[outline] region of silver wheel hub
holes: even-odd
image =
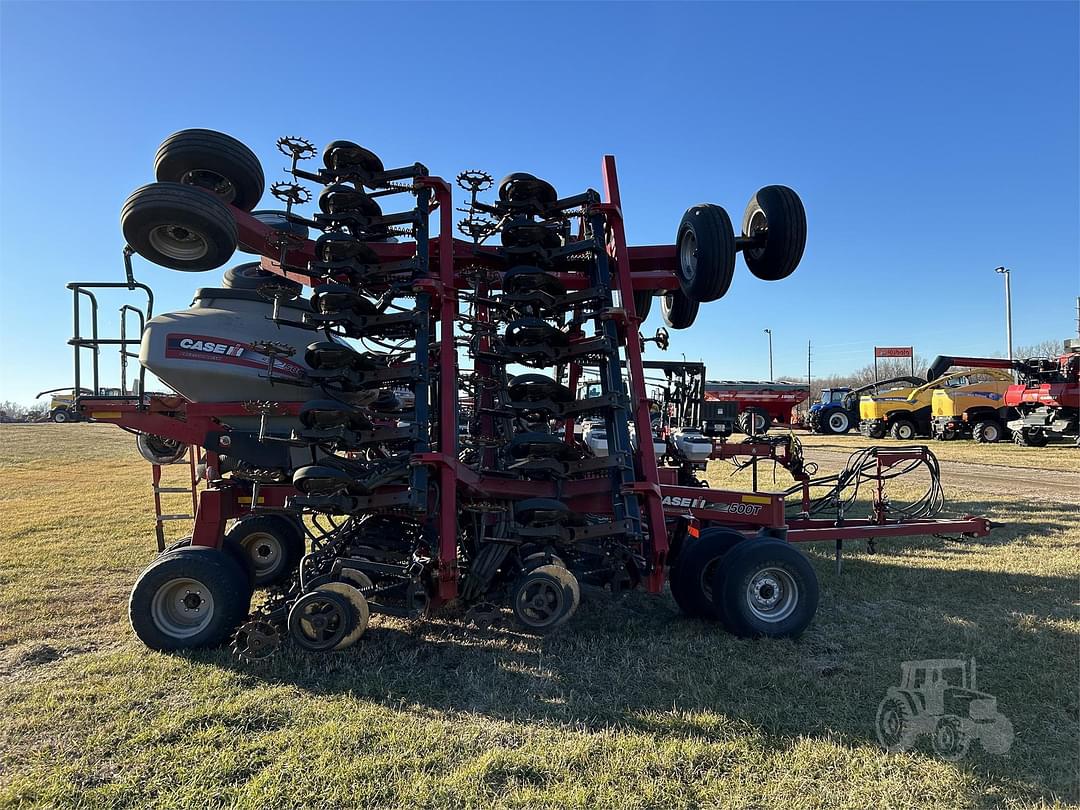
[[[281,544],[278,538],[268,533],[262,532],[255,532],[244,538],[242,545],[253,562],[257,575],[275,569],[278,565],[283,556]]]
[[[685,280],[690,280],[696,272],[698,249],[696,238],[693,231],[688,229],[684,232],[682,240],[679,247],[680,251],[680,271]]]
[[[166,583],[155,593],[151,606],[151,614],[154,622],[161,631],[175,638],[186,638],[196,635],[204,629],[213,618],[215,608],[213,595],[203,583],[190,578],[177,578]]]
[[[787,571],[777,568],[765,568],[757,572],[751,577],[747,587],[746,597],[749,609],[757,618],[767,622],[780,622],[790,616],[794,611],[798,603],[798,587],[794,579]]]
[[[206,255],[208,248],[205,237],[182,226],[173,224],[156,226],[149,234],[149,240],[153,248],[164,255],[174,259],[183,260],[196,260]]]

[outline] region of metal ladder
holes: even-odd
[[[155,530],[158,552],[163,552],[166,546],[164,531],[164,522],[179,520],[194,520],[197,510],[198,501],[197,486],[198,479],[197,466],[198,459],[196,446],[188,446],[188,463],[190,486],[161,486],[163,464],[152,464],[152,483],[154,499],[155,519]],[[166,494],[190,494],[192,507],[190,514],[176,514],[162,513],[162,496]]]

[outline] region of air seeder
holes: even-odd
[[[287,636],[306,650],[342,649],[360,638],[372,613],[417,617],[454,600],[479,624],[506,610],[528,631],[543,632],[563,625],[577,610],[583,585],[616,593],[640,586],[659,593],[666,581],[686,614],[717,620],[739,635],[792,636],[802,632],[816,611],[818,584],[814,570],[791,541],[844,540],[948,532],[981,536],[991,529],[986,519],[933,520],[941,488],[906,512],[889,503],[883,484],[906,468],[935,467],[925,447],[864,454],[831,482],[815,481],[791,439],[717,444],[714,456],[784,463],[797,477],[800,497],[679,485],[678,465],[657,464],[638,326],[656,295],[668,327],[691,327],[701,304],[724,297],[740,254],[755,277],[776,282],[792,273],[802,257],[807,225],[798,195],[784,186],[765,186],[750,199],[738,234],[719,205],[693,205],[682,217],[674,244],[636,247],[627,244],[614,158],[602,160],[603,196],[590,188],[565,196],[532,174],[512,173],[496,185],[484,171],[465,171],[456,178],[467,196],[456,239],[451,186],[419,163],[388,169],[376,155],[351,141],[334,141],[323,150],[319,168],[300,168],[317,150],[303,138],[282,137],[277,146],[291,160],[290,179],[270,187],[282,210],[254,211],[264,191],[263,169],[247,147],[222,133],[187,129],[168,138],[157,152],[156,181],[133,192],[122,209],[128,287],[135,290],[131,254],[172,269],[203,272],[223,265],[237,247],[261,258],[227,273],[224,286],[201,288],[191,308],[154,317],[148,305],[138,360],[176,395],[82,398],[81,413],[139,433],[150,460],[171,461],[191,446],[204,477],[191,538],[163,552],[141,575],[131,595],[130,617],[137,636],[154,649],[210,646],[231,637],[238,656],[265,657]],[[607,436],[605,455],[590,453],[573,427],[584,419],[599,420]],[[878,493],[868,515],[853,514],[859,482],[871,482]],[[314,214],[299,213],[312,198],[302,182],[322,186]],[[253,587],[266,585],[267,597],[250,613]],[[599,384],[584,398],[574,394],[586,376]],[[76,350],[100,344],[95,338],[75,337]],[[94,285],[71,284],[78,298]]]

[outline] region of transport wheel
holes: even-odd
[[[141,574],[132,591],[129,603],[129,618],[135,634],[151,649],[167,651],[215,646],[225,641],[248,613],[251,595],[245,575],[236,560],[216,549],[192,547],[159,556]]]
[[[564,573],[567,569],[550,564],[533,568],[522,575],[514,586],[511,594],[512,608],[516,620],[526,630],[537,633],[546,633],[564,624],[576,610],[580,592],[575,593]]]
[[[287,624],[290,635],[299,646],[308,651],[321,652],[333,650],[354,632],[359,618],[350,600],[341,594],[319,588],[300,597],[294,604],[289,613]]]
[[[809,625],[816,612],[819,596],[818,580],[815,571],[805,556],[786,541],[766,538],[749,538],[733,548],[713,574],[712,593],[718,614],[729,631],[740,637],[796,637]]]
[[[676,244],[680,267],[678,279],[683,292],[690,300],[702,303],[717,300],[727,292],[733,276],[736,256],[736,245],[731,221],[727,213],[722,207],[710,204],[700,204],[687,209],[678,228]]]
[[[1002,438],[1003,432],[999,423],[992,420],[985,420],[976,423],[972,430],[972,437],[976,442],[983,443],[996,443]]]
[[[176,463],[184,459],[188,452],[188,445],[175,440],[151,434],[145,434],[139,433],[136,438],[136,443],[138,451],[143,458],[152,464],[161,465],[168,465]]]
[[[713,576],[730,550],[746,539],[744,535],[734,530],[720,527],[711,527],[703,530],[697,538],[687,538],[669,573],[669,582],[672,596],[683,613],[694,618],[715,619],[717,614],[712,595]]]
[[[345,140],[334,140],[323,149],[324,166],[333,174],[337,176],[356,174],[367,177],[384,171],[384,165],[380,158],[369,150],[353,142]]]
[[[514,436],[509,443],[509,453],[513,458],[522,459],[531,457],[555,459],[561,461],[573,461],[581,459],[581,450],[574,445],[568,443],[558,436],[554,434],[536,431],[521,433]]]
[[[288,234],[295,239],[297,244],[307,240],[309,235],[309,230],[307,226],[300,223],[293,222],[287,218],[286,212],[277,210],[256,210],[251,212],[253,217],[274,230]],[[240,251],[251,254],[260,254],[272,250],[270,245],[264,243],[248,245],[241,240],[238,247]]]
[[[254,569],[254,583],[256,587],[265,587],[283,582],[296,570],[305,552],[305,539],[294,521],[279,515],[260,515],[244,518],[235,523],[225,535],[226,542],[234,542],[244,550]]]
[[[72,421],[70,412],[65,408],[59,408],[53,411],[50,418],[54,423],[63,424]]]
[[[295,488],[304,495],[321,496],[335,496],[359,491],[361,489],[352,476],[340,469],[318,465],[310,465],[298,469],[294,472],[292,482]]]
[[[905,419],[895,420],[890,429],[890,434],[894,440],[909,441],[915,438],[917,433],[915,423]]]
[[[1020,446],[1043,447],[1048,443],[1048,437],[1043,433],[1036,429],[1024,428],[1013,432],[1014,443]]]
[[[679,289],[666,291],[661,300],[661,315],[665,324],[674,329],[685,329],[690,327],[696,319],[699,307],[699,302],[690,299]]]
[[[263,171],[258,159],[248,147],[229,135],[205,129],[189,129],[174,133],[164,140],[157,151],[155,162],[155,176],[158,181],[184,183],[212,191],[221,201],[246,211],[251,211],[262,196],[265,184]]]
[[[903,699],[894,696],[885,698],[879,705],[877,712],[875,726],[878,739],[881,745],[890,753],[895,753],[907,750],[913,745],[917,736],[917,732],[909,706]]]
[[[222,550],[244,571],[249,593],[255,589],[255,568],[250,556],[238,543],[225,537],[223,541]],[[159,557],[183,549],[191,547],[192,537],[189,535],[173,542],[162,551]]]
[[[635,310],[637,315],[643,323],[648,318],[653,304],[654,296],[651,290],[635,290],[633,294]]]
[[[144,258],[167,268],[185,271],[203,271],[221,267],[237,248],[237,228],[229,208],[217,198],[203,191],[179,183],[160,182],[140,187],[127,198],[121,213],[122,232],[129,245]]]
[[[829,434],[845,434],[849,432],[851,428],[851,419],[846,411],[836,410],[829,414],[824,421],[824,426]]]
[[[948,761],[955,761],[960,759],[968,752],[971,741],[964,727],[962,719],[955,715],[945,715],[938,719],[933,734],[933,748],[936,754]]]
[[[263,269],[259,262],[247,262],[227,269],[223,276],[222,286],[227,289],[257,291],[269,285],[290,288],[298,294],[304,289],[299,283]]]
[[[742,222],[743,237],[756,237],[764,235],[764,243],[757,247],[747,247],[743,252],[745,262],[753,275],[762,280],[773,281],[784,279],[796,269],[803,255],[807,234],[807,225],[804,207],[798,195],[790,188],[778,184],[761,188],[748,203]]]

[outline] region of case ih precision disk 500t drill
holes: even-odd
[[[487,173],[467,170],[457,178],[468,197],[456,240],[451,186],[418,163],[387,169],[375,154],[350,141],[334,141],[323,150],[318,169],[300,168],[317,150],[302,138],[281,138],[277,147],[291,159],[290,180],[270,186],[283,210],[254,211],[265,185],[256,155],[229,135],[186,129],[167,138],[156,155],[156,181],[133,192],[122,209],[127,282],[71,284],[77,303],[97,286],[140,288],[149,296],[138,360],[177,395],[81,398],[82,415],[139,433],[142,454],[160,464],[182,457],[186,445],[206,467],[192,537],[163,550],[141,575],[129,600],[132,626],[143,642],[157,649],[201,648],[230,638],[237,654],[250,660],[270,654],[286,636],[308,650],[342,649],[362,636],[371,612],[413,617],[458,599],[477,623],[508,607],[521,627],[541,633],[564,624],[578,608],[581,583],[618,592],[639,586],[658,593],[666,582],[687,614],[715,619],[742,635],[795,636],[813,619],[818,592],[816,573],[792,542],[855,539],[953,531],[981,535],[990,529],[986,520],[930,521],[936,495],[907,513],[891,509],[880,487],[899,470],[928,463],[925,447],[866,454],[825,499],[810,498],[811,481],[793,442],[727,444],[716,455],[770,458],[785,463],[802,484],[801,498],[786,508],[784,495],[676,486],[679,469],[657,466],[638,328],[656,295],[669,327],[688,328],[702,305],[726,293],[739,251],[755,277],[776,282],[792,273],[802,257],[807,228],[800,198],[783,185],[761,188],[747,207],[738,236],[723,208],[705,203],[686,210],[673,245],[628,247],[613,157],[603,159],[603,195],[589,189],[566,196],[532,174],[513,173],[496,185]],[[131,254],[175,270],[206,271],[223,265],[238,247],[261,260],[227,271],[224,287],[199,289],[190,309],[153,317],[150,289],[133,281]],[[875,479],[880,496],[868,517],[842,515],[856,482]],[[575,436],[574,423],[602,419],[608,453],[593,455]],[[77,389],[80,349],[141,342],[98,340],[96,318],[93,337],[75,335]],[[303,182],[322,186],[315,214],[297,212],[311,197]],[[583,375],[600,382],[586,398],[574,396]],[[251,615],[255,587],[270,589]]]

